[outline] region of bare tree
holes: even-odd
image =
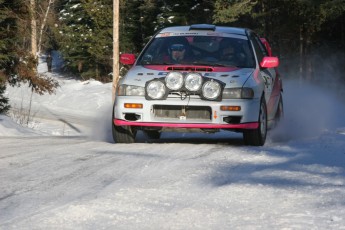
[[[36,4],[35,0],[30,0],[29,9],[31,24],[31,52],[33,56],[37,59],[37,30],[36,13]]]
[[[42,42],[43,32],[45,28],[47,21],[48,16],[50,11],[50,9],[55,0],[49,0],[48,3],[47,8],[45,10],[43,19],[40,27],[38,43],[38,53],[41,53],[42,46]]]

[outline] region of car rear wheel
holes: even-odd
[[[113,124],[112,125],[112,133],[113,139],[115,143],[134,143],[135,141],[136,134],[136,130],[132,129],[131,127],[125,126],[117,126]]]
[[[250,130],[244,130],[243,135],[244,141],[246,145],[258,146],[262,146],[265,144],[267,132],[267,110],[265,100],[263,97],[260,104],[260,109],[258,121],[260,126],[256,129]]]
[[[276,110],[275,121],[276,125],[283,120],[284,116],[283,100],[282,95],[280,95],[280,98],[277,111]]]

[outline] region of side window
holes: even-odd
[[[255,36],[255,38],[257,41],[263,54],[265,55],[263,56],[269,56],[269,55],[265,46],[262,42],[260,38],[257,36]]]
[[[268,56],[269,56],[266,50],[266,49],[259,38],[259,37],[254,34],[252,34],[251,37],[254,47],[255,51],[257,55],[259,63],[263,58],[263,57]]]

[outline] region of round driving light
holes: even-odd
[[[160,81],[151,81],[147,86],[146,91],[148,96],[153,99],[160,99],[164,96],[166,91],[164,83],[163,83]]]
[[[221,92],[221,86],[218,82],[211,80],[212,81],[208,81],[203,85],[202,92],[203,95],[206,99],[213,100],[218,98]]]
[[[185,80],[185,86],[188,90],[193,91],[197,91],[201,88],[202,84],[202,76],[200,74],[196,73],[192,73],[188,74]]]
[[[168,73],[165,79],[166,85],[169,89],[173,90],[177,90],[181,88],[183,84],[183,77],[182,73],[176,72],[172,72]]]

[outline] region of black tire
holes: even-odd
[[[112,125],[112,133],[113,139],[115,143],[135,143],[136,131],[131,128],[132,127],[122,126],[117,126],[113,124]]]
[[[284,117],[284,113],[283,100],[282,95],[280,95],[280,98],[277,110],[275,116],[275,127],[282,121]]]
[[[267,133],[267,109],[266,105],[265,100],[264,98],[261,99],[259,116],[258,120],[260,126],[256,129],[250,130],[244,130],[243,135],[244,141],[246,145],[258,146],[262,146],[265,144]]]
[[[112,116],[112,136],[115,143],[134,143],[137,131],[131,127],[129,126],[116,126],[114,123],[114,117],[115,101],[113,105]]]
[[[148,138],[151,139],[159,139],[161,135],[161,132],[154,130],[148,130],[144,131]]]

